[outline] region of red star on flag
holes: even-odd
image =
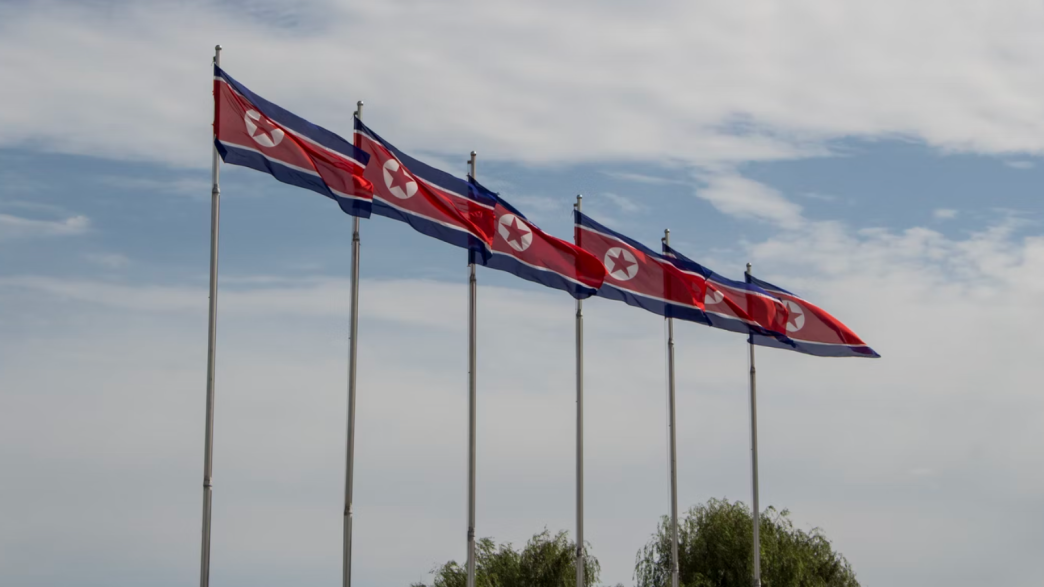
[[[530,234],[529,229],[516,217],[511,219],[511,221],[501,224],[508,233],[504,240],[510,244],[515,244],[520,248],[524,246],[522,238]]]
[[[408,194],[407,185],[414,182],[414,180],[401,164],[400,164],[395,171],[391,171],[391,180],[389,184],[389,189],[399,187],[403,192]]]
[[[623,250],[617,252],[615,256],[610,255],[609,258],[613,263],[613,268],[612,273],[622,272],[626,275],[630,276],[630,268],[636,266],[637,262],[632,262],[627,259]]]

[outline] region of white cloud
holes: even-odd
[[[540,163],[616,159],[700,165],[698,195],[725,213],[789,229],[747,250],[758,272],[831,310],[885,356],[880,361],[824,360],[759,349],[763,503],[791,507],[800,525],[821,525],[869,585],[1036,585],[1024,564],[1042,549],[1032,512],[1044,508],[1044,401],[1032,386],[1044,343],[1027,334],[1044,316],[1044,237],[1016,238],[1012,220],[959,240],[920,226],[898,231],[809,221],[784,194],[734,171],[736,161],[822,154],[837,136],[904,136],[956,151],[1040,153],[1044,148],[1041,11],[1037,4],[890,1],[855,6],[823,2],[606,5],[602,3],[295,2],[85,4],[56,2],[0,5],[0,61],[15,84],[0,84],[0,144],[200,167],[209,165],[209,51],[215,41],[225,42],[228,70],[259,93],[325,126],[347,133],[355,98],[367,98],[367,122],[412,153],[468,153]],[[7,274],[0,281],[0,462],[16,483],[1,484],[0,549],[0,576],[14,584],[139,583],[142,576],[181,585],[197,574],[207,287],[199,282],[168,285]],[[214,574],[251,585],[338,581],[348,286],[344,279],[223,276],[220,303]],[[421,280],[368,280],[363,282],[356,508],[356,579],[364,584],[401,585],[423,578],[432,565],[463,554],[465,447],[465,285]],[[543,526],[572,529],[573,305],[568,297],[540,290],[480,288],[479,534],[520,543]],[[635,552],[666,508],[662,320],[614,301],[588,301],[587,532],[609,583],[629,581]],[[716,495],[747,500],[746,356],[741,337],[680,323],[678,327],[680,500],[683,507]],[[82,215],[52,222],[0,214],[0,236],[82,234],[90,224]]]
[[[84,216],[75,216],[62,220],[37,220],[6,214],[0,214],[0,240],[5,240],[21,238],[62,236],[70,236],[83,234],[90,228],[90,220]]]
[[[1039,552],[1033,518],[1023,515],[1042,506],[1044,401],[1031,384],[1044,343],[1026,335],[1027,327],[1044,319],[1044,236],[1016,237],[1018,225],[1007,220],[959,240],[925,228],[856,230],[838,223],[812,222],[754,245],[749,252],[759,274],[814,301],[839,317],[884,355],[878,361],[817,359],[769,349],[758,351],[762,502],[792,508],[799,526],[819,525],[852,562],[864,584],[976,586],[988,574],[999,584],[1030,587],[1036,577],[1015,563]],[[207,290],[202,285],[154,286],[20,276],[0,279],[0,441],[5,469],[24,482],[0,489],[19,509],[6,512],[0,543],[30,554],[5,563],[5,577],[17,579],[47,568],[51,583],[61,583],[66,557],[88,556],[97,566],[74,569],[78,578],[103,577],[131,551],[138,572],[167,568],[171,584],[192,578],[197,553]],[[273,583],[304,573],[323,581],[339,577],[347,288],[343,279],[245,278],[223,280],[220,306],[214,572],[244,583],[260,572]],[[356,577],[371,584],[396,585],[418,580],[435,564],[463,553],[466,429],[465,284],[416,280],[363,281],[356,502]],[[520,542],[542,527],[573,528],[573,300],[546,290],[481,287],[479,298],[479,534]],[[587,336],[587,532],[609,583],[629,581],[635,552],[666,508],[662,319],[597,297],[585,305]],[[742,337],[683,323],[677,325],[680,497],[683,506],[714,496],[748,499],[746,353]],[[78,471],[75,487],[60,481]]]
[[[940,208],[933,211],[933,218],[940,220],[945,220],[957,218],[959,211],[955,209],[944,208]]]
[[[786,229],[795,229],[803,225],[802,207],[785,198],[779,191],[769,186],[733,173],[715,173],[700,175],[704,185],[696,189],[696,196],[709,202],[722,213],[737,217],[767,221]]]
[[[95,3],[52,2],[4,5],[0,22],[0,50],[8,76],[23,82],[0,87],[2,144],[204,167],[209,163],[210,102],[208,63],[214,41],[225,43],[224,65],[255,91],[333,130],[348,133],[355,99],[367,99],[366,120],[402,149],[463,155],[475,148],[488,157],[539,162],[618,159],[706,163],[787,158],[825,152],[831,138],[908,136],[947,149],[997,153],[1044,152],[1044,81],[1034,74],[1042,68],[1044,8],[1030,3],[879,2],[844,6],[810,0],[780,6],[767,0],[741,4],[725,2],[627,5],[596,2],[427,2],[337,3],[320,0],[290,4],[259,2],[226,5],[198,0],[191,2],[116,3],[103,10]]]

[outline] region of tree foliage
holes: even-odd
[[[476,587],[576,587],[575,543],[568,540],[567,532],[563,531],[552,536],[547,529],[532,537],[521,551],[516,551],[509,542],[498,546],[489,538],[482,538],[476,542]],[[433,587],[466,587],[466,567],[453,560],[432,570]],[[585,544],[585,585],[594,585],[598,581],[600,568],[597,560],[589,554],[589,547]],[[425,587],[419,583],[411,587]]]
[[[679,522],[679,562],[681,587],[751,587],[753,574],[752,513],[744,503],[712,499],[706,504],[693,506]],[[794,528],[787,510],[779,512],[770,507],[760,516],[760,531],[762,583],[763,587],[860,587],[849,564],[841,554],[833,551],[830,543],[818,528],[807,532]],[[665,516],[649,543],[638,552],[635,573],[636,587],[665,587],[670,585],[670,520]]]

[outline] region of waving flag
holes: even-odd
[[[604,282],[596,295],[627,303],[666,317],[671,317],[708,324],[703,308],[704,290],[701,283],[689,278],[665,258],[631,239],[605,227],[579,211],[574,211],[575,227],[575,239],[578,246],[602,260],[607,272]]]
[[[370,216],[373,187],[362,175],[370,156],[330,131],[311,123],[258,96],[237,82],[216,65],[214,71],[215,124],[216,148],[225,163],[249,167],[272,175],[279,181],[314,191],[336,200],[347,214],[364,217]]]
[[[788,310],[786,329],[787,340],[783,341],[774,337],[752,334],[750,339],[754,344],[797,351],[815,356],[830,357],[858,357],[879,358],[880,356],[847,327],[835,318],[817,306],[779,287],[753,277],[747,274],[748,282],[759,287],[771,295],[781,300]]]
[[[492,244],[487,254],[480,259],[476,256],[476,262],[491,268],[505,271],[527,280],[569,292],[574,298],[583,299],[595,294],[604,281],[606,270],[600,260],[579,247],[545,233],[501,197],[480,185],[473,178],[469,178],[470,187],[484,198],[495,200],[497,225]]]
[[[429,166],[403,153],[372,131],[356,117],[355,122],[355,143],[372,158],[363,175],[374,185],[374,213],[410,224],[418,232],[457,246],[480,251],[492,242],[495,222],[494,211],[496,200],[469,189],[466,181]]]
[[[786,332],[788,311],[783,302],[769,294],[758,286],[726,278],[679,253],[664,243],[663,249],[671,263],[695,281],[703,283],[705,288],[704,308],[709,324],[714,327],[746,334],[754,333],[777,337]]]

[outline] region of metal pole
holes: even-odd
[[[215,394],[216,344],[219,216],[220,206],[219,171],[220,158],[216,146],[213,142],[216,138],[216,133],[212,140],[212,185],[209,300],[207,378],[204,468],[203,489],[201,557],[200,583],[201,587],[208,587],[209,581],[211,529],[213,454],[213,437]],[[220,57],[221,45],[216,45],[213,61],[214,66],[220,66]],[[217,115],[217,96],[215,96],[215,120]]]
[[[577,298],[576,303],[576,435],[576,522],[577,526],[576,537],[576,587],[585,587],[584,533],[583,518],[584,509],[583,500],[584,491],[583,478],[583,330],[583,301]],[[579,212],[582,206],[582,195],[577,195],[575,210]]]
[[[669,442],[670,458],[671,504],[671,530],[672,534],[671,551],[671,587],[679,587],[679,568],[678,545],[679,541],[678,530],[677,470],[676,439],[676,418],[674,330],[673,318],[667,317],[668,331],[668,375],[669,397],[669,420],[670,438]],[[665,229],[664,244],[669,245],[669,229]]]
[[[350,587],[351,579],[354,457],[357,358],[359,281],[360,245],[360,219],[355,215],[353,222],[351,273],[348,391],[345,485],[343,523],[342,583],[344,587]],[[363,101],[358,101],[355,116],[362,120]]]
[[[749,376],[750,380],[751,456],[753,516],[753,561],[754,587],[760,587],[761,583],[760,538],[759,484],[758,477],[757,411],[756,404],[756,383],[755,350],[752,337],[748,338],[750,366]],[[752,276],[752,265],[747,262],[746,273],[748,277]]]
[[[472,253],[469,250],[469,413],[469,472],[468,505],[467,560],[467,568],[466,587],[475,587],[475,519],[476,503],[475,499],[476,487],[476,412],[477,408],[476,379],[477,364],[476,356],[477,334],[477,291],[476,270]],[[470,153],[470,176],[476,178],[476,151]]]

